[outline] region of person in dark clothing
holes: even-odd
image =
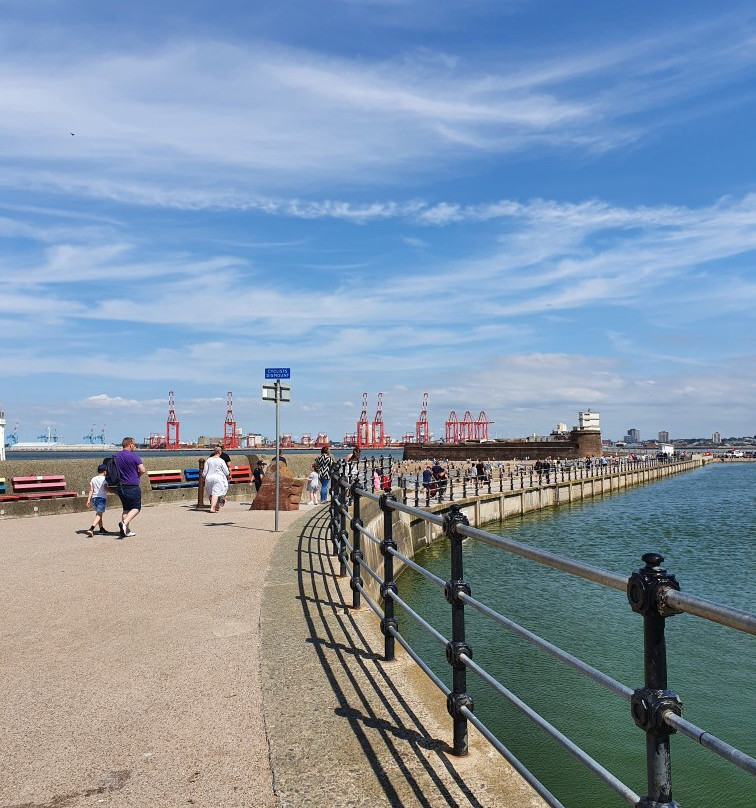
[[[255,487],[257,493],[260,489],[262,483],[264,475],[264,463],[262,460],[258,460],[255,468],[253,471],[253,480]]]

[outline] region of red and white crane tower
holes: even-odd
[[[415,434],[410,432],[408,432],[403,435],[402,439],[402,443],[414,443],[415,441]]]
[[[419,418],[416,422],[415,441],[417,443],[428,443],[430,438],[429,431],[429,426],[427,417],[428,397],[428,392],[423,393],[422,407]]]
[[[174,393],[171,389],[168,394],[168,415],[166,423],[165,444],[165,449],[179,449],[180,423],[176,416],[175,409]]]
[[[234,449],[238,448],[238,437],[236,427],[236,422],[233,415],[232,404],[232,391],[227,392],[227,411],[224,423],[223,448],[230,449]]]
[[[360,416],[356,426],[357,430],[356,435],[356,444],[357,448],[363,448],[371,445],[370,426],[367,415],[368,399],[368,393],[364,392],[362,396],[362,408]]]
[[[301,437],[301,445],[305,447],[311,447],[312,443],[311,433],[303,433]]]
[[[383,393],[379,392],[377,398],[377,409],[372,424],[372,448],[382,448],[386,445],[386,441],[382,411],[382,401]]]
[[[446,443],[456,444],[459,443],[459,420],[454,410],[452,410],[447,421],[445,423],[445,437]]]
[[[315,442],[315,446],[321,448],[329,445],[329,441],[327,433],[319,432]]]
[[[291,433],[285,433],[281,435],[279,444],[281,448],[289,448],[293,445],[293,441]]]
[[[477,419],[474,423],[475,433],[475,439],[482,441],[487,441],[489,438],[489,433],[488,428],[490,424],[494,423],[493,421],[489,420],[485,412],[481,411]]]

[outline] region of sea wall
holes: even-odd
[[[403,460],[424,460],[430,458],[442,458],[446,460],[482,460],[495,461],[525,459],[576,459],[602,456],[601,433],[594,431],[572,430],[565,438],[557,440],[540,441],[513,440],[455,444],[447,443],[404,443]]]
[[[700,468],[706,461],[699,458],[690,460],[631,470],[623,470],[597,477],[559,482],[519,490],[479,495],[456,500],[453,504],[458,505],[473,527],[490,522],[504,520],[548,507],[555,507],[617,492],[633,486],[645,484],[687,471]],[[395,511],[393,523],[393,537],[401,554],[411,559],[417,550],[444,536],[440,527],[417,517]],[[380,540],[383,536],[383,514],[377,503],[363,498],[361,502],[361,519],[365,528]],[[379,545],[362,537],[362,548],[366,563],[379,574],[382,570],[383,562]],[[378,597],[379,584],[369,575],[363,575],[364,585],[371,597]],[[423,509],[442,516],[452,503],[435,503]],[[403,563],[394,559],[395,575],[404,567]],[[351,541],[352,534],[347,523]]]
[[[11,478],[18,476],[28,476],[65,475],[68,490],[77,492],[77,498],[61,498],[7,502],[0,502],[0,519],[68,512],[87,511],[86,498],[90,480],[104,456],[95,455],[91,458],[73,459],[58,458],[48,453],[43,457],[28,460],[14,459],[12,453],[6,461],[0,461],[0,478],[5,478],[6,494],[12,494]],[[198,488],[152,490],[145,474],[141,480],[143,507],[167,502],[184,501],[197,502]],[[189,468],[197,468],[199,458],[195,455],[175,455],[167,452],[159,457],[145,457],[144,461],[148,471],[167,470],[183,470]],[[296,478],[305,478],[318,454],[293,454],[286,458],[287,464]],[[237,501],[254,498],[254,485],[241,483],[230,486],[227,499]],[[272,455],[259,454],[241,454],[231,451],[231,465],[249,465],[253,468],[259,458],[267,462],[272,459]],[[120,508],[120,502],[116,494],[112,493],[107,496],[107,509]]]

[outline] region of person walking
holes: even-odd
[[[120,482],[117,491],[122,504],[122,519],[118,525],[120,538],[131,537],[137,535],[130,528],[130,524],[139,513],[141,509],[141,500],[140,477],[147,472],[142,460],[135,450],[135,441],[133,437],[124,437],[122,441],[122,450],[113,455],[118,469]]]
[[[203,471],[205,491],[206,496],[210,499],[210,513],[218,513],[225,502],[225,496],[228,490],[228,482],[230,471],[227,464],[221,457],[221,448],[217,446],[210,457],[205,462]]]
[[[311,471],[308,477],[307,489],[308,495],[308,505],[318,505],[319,493],[321,489],[320,477],[317,468],[317,464],[313,463],[311,467]]]
[[[328,488],[334,467],[334,460],[330,454],[329,446],[323,446],[321,450],[321,454],[316,461],[315,466],[319,476],[320,486],[320,503],[326,502],[328,493]]]
[[[95,530],[99,530],[100,533],[107,533],[103,523],[103,517],[106,506],[106,496],[108,488],[105,477],[106,465],[101,463],[98,467],[98,473],[91,478],[86,505],[95,508],[95,517],[93,523],[86,532],[87,537],[93,537]]]

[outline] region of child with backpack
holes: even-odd
[[[106,506],[106,496],[108,489],[106,481],[106,465],[103,463],[98,466],[98,473],[91,478],[86,505],[94,507],[96,513],[94,521],[90,528],[86,532],[87,537],[93,537],[95,530],[98,528],[100,533],[108,533],[103,524],[103,516]]]

